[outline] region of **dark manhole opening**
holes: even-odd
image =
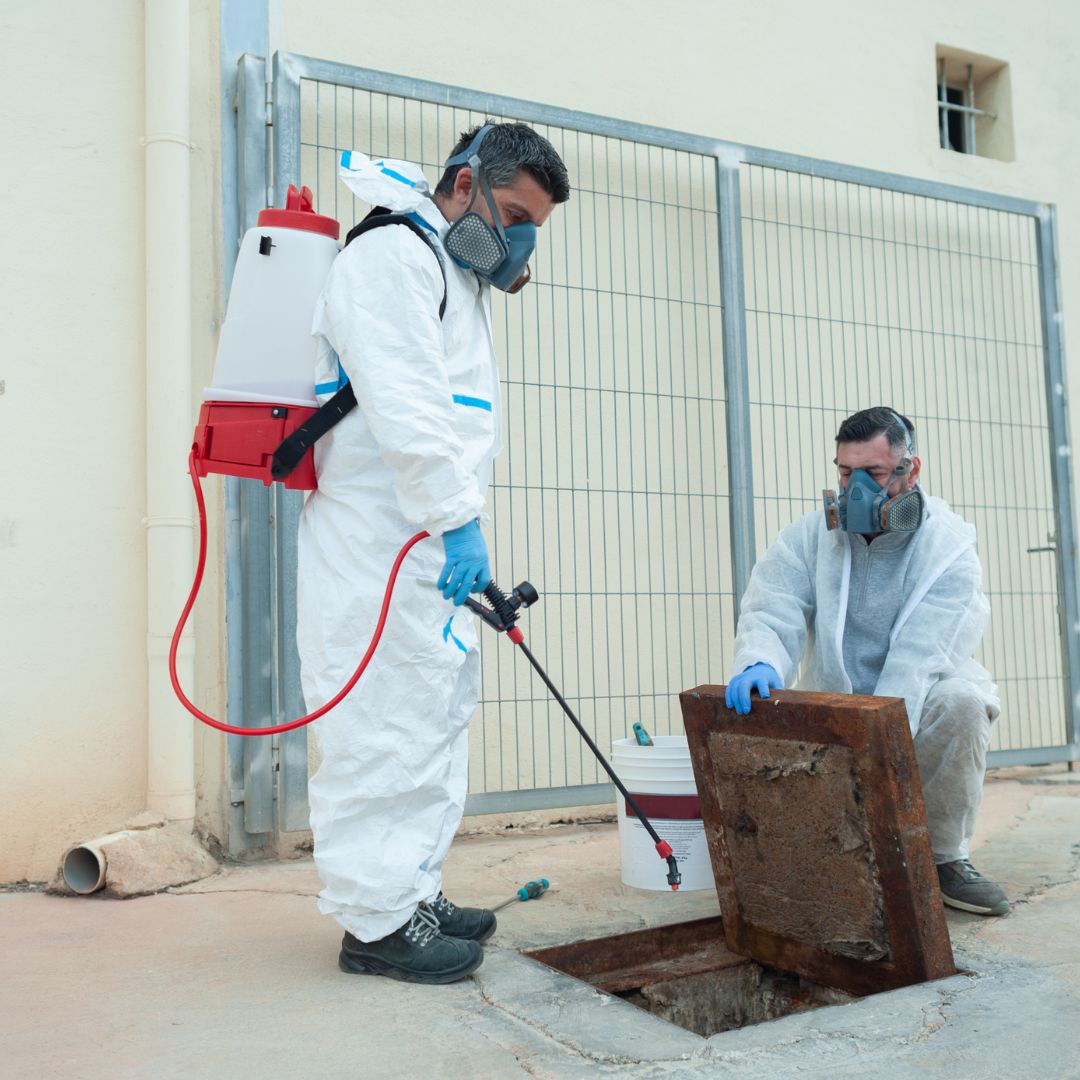
[[[525,955],[643,1009],[667,1021],[705,1037],[820,1007],[854,1001],[857,996],[772,968],[730,951],[725,945],[722,919],[716,917],[526,952]]]

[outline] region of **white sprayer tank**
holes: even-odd
[[[315,305],[339,249],[339,222],[312,212],[312,191],[290,186],[285,209],[263,209],[255,227],[246,232],[239,252],[216,356],[212,385],[204,390],[204,400],[219,402],[266,402],[284,405],[316,406],[314,386],[315,342],[311,332]]]
[[[715,885],[696,785],[686,736],[653,736],[654,746],[641,746],[634,738],[613,741],[611,762],[616,773],[660,836],[671,844],[682,875],[681,891],[713,889]],[[625,799],[617,792],[618,828],[623,883],[636,888],[661,891],[668,890],[666,862],[659,857],[653,841],[635,814],[627,808]]]

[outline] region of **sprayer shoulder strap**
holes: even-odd
[[[313,414],[310,419],[279,444],[273,455],[270,472],[275,480],[283,480],[295,469],[309,448],[347,415],[357,404],[351,383],[347,383]],[[390,211],[382,207],[376,207],[359,223],[348,232],[345,243],[346,247],[359,236],[375,228],[390,225],[405,225],[430,248],[438,262],[443,280],[443,296],[438,311],[440,320],[444,318],[447,301],[447,285],[445,267],[428,231],[412,217]]]

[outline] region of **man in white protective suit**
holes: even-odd
[[[381,643],[362,679],[343,702],[313,725],[323,760],[309,787],[315,862],[324,886],[318,905],[346,930],[338,963],[345,972],[381,974],[413,982],[448,983],[470,974],[484,959],[480,944],[496,929],[493,912],[454,906],[441,892],[441,868],[462,816],[467,787],[468,723],[480,691],[480,660],[473,615],[461,604],[492,581],[480,524],[494,457],[500,448],[500,387],[490,323],[490,286],[513,292],[524,283],[537,229],[570,193],[566,168],[550,143],[524,124],[488,123],[461,136],[433,193],[416,164],[346,153],[340,178],[363,201],[410,219],[370,230],[348,243],[333,266],[316,308],[317,392],[323,402],[349,381],[358,405],[315,445],[318,488],[306,501],[299,529],[298,638],[304,696],[309,709],[323,705],[344,685],[373,635],[392,563],[404,543],[422,529],[430,533],[403,561]]]
[[[943,901],[954,908],[986,915],[1006,914],[1010,904],[999,886],[976,871],[969,860],[969,844],[980,804],[991,725],[1001,711],[997,688],[988,672],[972,658],[988,621],[990,607],[983,593],[975,530],[941,500],[926,496],[918,484],[921,467],[911,421],[888,408],[874,406],[844,420],[836,437],[839,490],[825,492],[825,506],[785,528],[756,564],[740,607],[733,675],[727,689],[726,704],[742,714],[749,713],[752,689],[762,697],[791,683],[801,666],[800,689],[905,698]]]

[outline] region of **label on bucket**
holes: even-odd
[[[683,878],[681,892],[715,888],[703,821],[700,812],[700,798],[696,795],[666,795],[631,792],[634,800],[661,837],[671,845]],[[667,890],[666,864],[657,854],[653,840],[625,801],[618,802],[618,821],[623,883],[632,887],[653,890]]]
[[[655,817],[670,820],[701,820],[700,796],[696,795],[680,796],[648,794],[633,794],[634,801],[643,814],[650,820]],[[628,802],[625,807],[626,816],[637,818]]]

